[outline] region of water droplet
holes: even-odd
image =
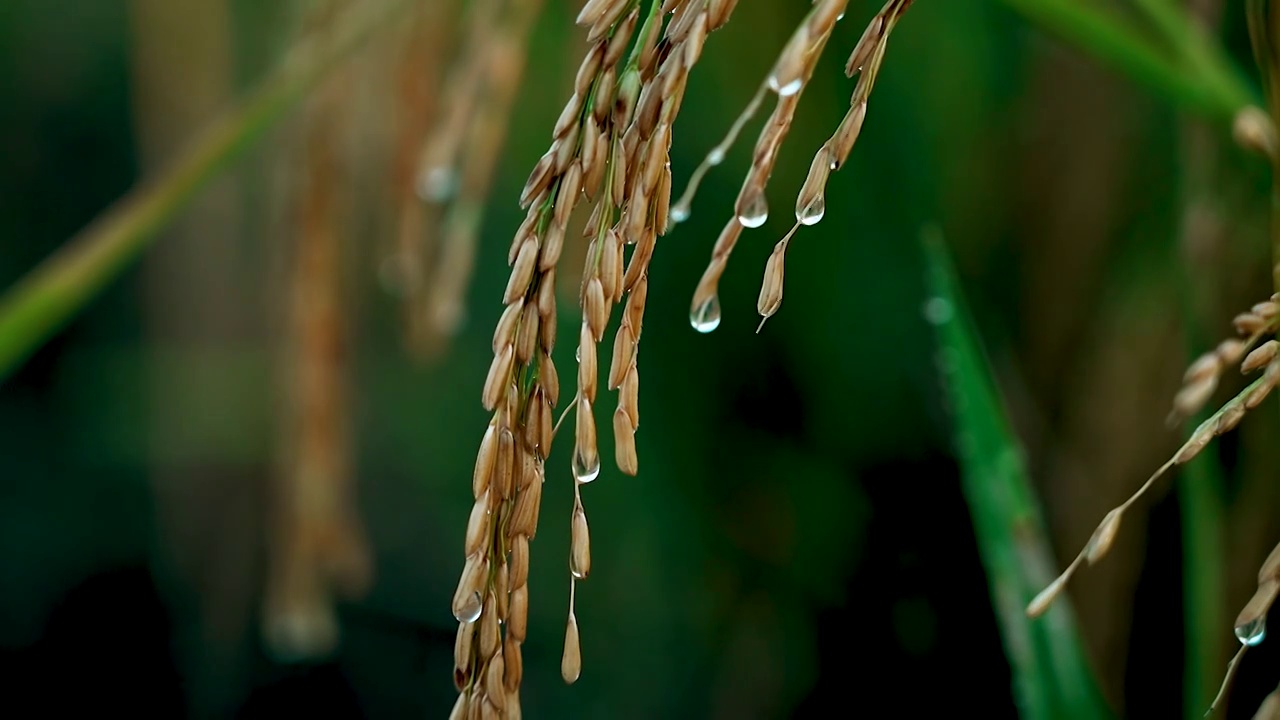
[[[690,321],[693,328],[699,332],[705,334],[714,331],[719,325],[721,321],[721,310],[718,296],[714,294],[696,308],[690,315]]]
[[[457,621],[463,623],[469,623],[474,622],[480,617],[483,606],[479,593],[472,592],[465,602],[454,607],[454,616]]]
[[[795,95],[801,88],[803,83],[801,78],[796,78],[783,85],[779,84],[779,79],[775,76],[771,75],[768,80],[769,87],[781,97],[785,97]]]
[[[581,347],[580,345],[575,348],[575,361],[581,364]]]
[[[953,315],[953,309],[950,302],[944,298],[938,297],[929,299],[925,304],[923,312],[926,320],[933,325],[941,325],[950,321]]]
[[[669,219],[672,224],[683,222],[688,219],[691,213],[690,208],[686,203],[681,202],[670,208],[669,215]]]
[[[716,147],[709,152],[706,158],[707,165],[716,166],[723,162],[725,158],[725,152],[721,147]]]
[[[842,20],[845,16],[845,12],[843,11],[837,15],[836,20],[838,22]]]
[[[451,167],[437,166],[425,170],[419,175],[416,189],[421,199],[430,202],[441,202],[447,200],[453,196],[458,187],[457,175]]]
[[[747,204],[738,217],[739,222],[746,228],[757,228],[763,225],[767,221],[769,209],[767,199],[762,191],[756,194]]]
[[[1266,631],[1266,622],[1264,616],[1236,627],[1234,630],[1237,637],[1241,643],[1247,646],[1257,646],[1265,639]]]
[[[820,195],[799,211],[796,213],[797,220],[800,224],[808,226],[814,225],[821,221],[825,214],[825,200],[824,196]]]
[[[592,453],[591,457],[584,457],[580,451],[575,450],[572,465],[572,470],[577,482],[583,484],[591,482],[597,478],[601,469],[601,463],[598,453]]]

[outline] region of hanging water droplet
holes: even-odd
[[[455,618],[458,622],[465,623],[471,623],[476,621],[481,614],[483,606],[479,593],[474,592],[469,594],[465,602],[457,605],[453,608]]]
[[[683,202],[680,202],[670,208],[669,213],[669,220],[672,224],[681,223],[688,219],[691,213],[689,205]]]
[[[1234,632],[1240,642],[1247,646],[1257,646],[1265,639],[1266,631],[1266,625],[1265,616],[1263,616],[1234,628]]]
[[[757,228],[763,225],[767,221],[769,209],[767,199],[762,191],[754,195],[742,210],[738,217],[739,222],[746,228]]]
[[[570,564],[570,572],[573,577],[580,580],[585,579],[586,575],[581,572],[576,565],[574,561],[571,556],[569,566]]]
[[[437,166],[425,170],[419,175],[416,189],[421,199],[430,202],[441,202],[450,199],[456,191],[458,186],[457,175],[452,168],[444,166]]]
[[[575,362],[581,363],[581,345],[575,348]]]
[[[768,80],[769,87],[781,97],[787,97],[796,94],[801,88],[803,83],[801,78],[796,78],[783,85],[775,75],[771,75]]]
[[[575,450],[572,462],[572,471],[577,482],[583,484],[591,482],[597,478],[601,469],[601,465],[600,458],[598,453],[592,453],[590,457],[585,457],[581,451]]]
[[[693,328],[699,332],[705,334],[714,331],[719,325],[721,321],[721,310],[718,295],[713,294],[690,313],[690,321]]]
[[[716,147],[709,152],[706,158],[706,163],[711,166],[716,166],[723,162],[725,156],[725,152],[721,147]]]
[[[808,226],[814,225],[822,220],[825,214],[825,200],[824,196],[820,195],[806,206],[796,213],[798,223]]]
[[[934,325],[941,325],[950,321],[953,315],[953,309],[950,302],[944,298],[938,297],[929,299],[925,304],[923,311],[925,319],[930,323]]]

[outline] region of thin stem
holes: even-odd
[[[1229,663],[1227,670],[1220,686],[1218,692],[1205,715],[1206,718],[1215,711],[1228,691],[1239,668],[1240,663],[1249,647],[1248,645],[1242,645]]]
[[[239,101],[195,139],[168,168],[132,189],[0,297],[0,381],[14,371],[26,358],[55,333],[153,240],[202,189],[297,103],[379,27],[412,4],[409,0],[385,0],[355,4],[334,22],[332,29],[301,41],[282,62],[251,94]]]
[[[672,207],[669,220],[670,228],[688,218],[691,212],[691,205],[702,180],[711,168],[721,163],[743,128],[758,110],[769,89],[766,82],[760,85],[756,93],[745,109],[738,116],[725,136],[719,144],[710,150],[691,176],[687,188],[676,203]]]
[[[567,405],[562,412],[559,418],[553,427],[552,435],[553,441],[561,426],[567,417],[570,411],[575,408],[580,398],[580,395],[575,395],[573,402]]]

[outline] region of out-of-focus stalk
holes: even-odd
[[[373,568],[354,505],[352,456],[347,387],[349,333],[343,279],[343,257],[351,216],[351,173],[339,151],[350,128],[352,78],[348,70],[333,76],[307,104],[295,151],[282,155],[297,179],[285,228],[291,238],[284,356],[280,456],[268,525],[269,552],[263,621],[266,644],[273,654],[286,661],[323,657],[335,648],[339,635],[334,600],[335,596],[358,597],[367,589]]]
[[[330,32],[318,34],[298,44],[260,85],[201,132],[167,169],[142,182],[103,213],[0,297],[0,381],[59,329],[156,237],[208,182],[212,180],[374,32],[411,4],[411,0],[371,0],[354,3],[335,21]]]

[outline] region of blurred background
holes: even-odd
[[[771,183],[772,218],[744,235],[722,286],[723,325],[707,336],[689,327],[688,302],[738,190],[760,119],[706,180],[689,220],[661,240],[652,265],[643,352],[638,478],[606,468],[582,493],[593,528],[595,571],[576,593],[585,669],[571,688],[557,673],[568,598],[569,442],[552,453],[530,578],[532,600],[522,696],[527,717],[809,717],[836,706],[856,715],[929,717],[964,709],[988,718],[1016,717],[1011,672],[962,485],[926,305],[922,227],[943,231],[1043,508],[1058,563],[1069,561],[1107,510],[1125,499],[1181,442],[1164,421],[1188,360],[1230,333],[1230,317],[1270,294],[1266,164],[1232,145],[1229,123],[1190,113],[1013,10],[1026,2],[917,2],[894,33],[859,145],[828,186],[827,217],[792,243],[783,310],[757,334],[755,304],[766,256],[791,222],[790,207],[814,152],[837,125],[853,88],[841,67],[878,3],[854,0],[807,92]],[[0,681],[7,713],[36,702],[49,713],[118,709],[162,717],[251,718],[322,711],[336,717],[443,717],[453,704],[451,599],[461,567],[471,471],[487,417],[480,403],[522,184],[547,144],[585,47],[574,4],[548,0],[529,19],[523,72],[465,125],[502,140],[460,180],[480,202],[458,217],[420,182],[421,158],[456,105],[448,74],[474,45],[461,1],[419,0],[382,23],[166,225],[152,246],[0,384]],[[0,20],[0,287],[9,287],[138,183],[169,166],[201,129],[342,16],[341,3],[233,0],[3,0]],[[1198,717],[1236,647],[1230,620],[1253,592],[1257,568],[1280,535],[1280,417],[1271,403],[1131,512],[1107,561],[1081,575],[1070,591],[1085,652],[1111,712],[1122,717]],[[744,1],[693,72],[671,150],[676,192],[749,100],[808,3]],[[1247,656],[1227,716],[1246,718],[1280,678],[1280,655],[1266,642]],[[1255,86],[1242,2],[1196,3],[1230,59]],[[474,271],[430,259],[453,221],[475,229]],[[321,528],[289,504],[305,494],[329,509]],[[574,281],[562,280],[562,327],[574,327]],[[303,608],[304,630],[279,622],[280,608]],[[457,290],[457,307],[429,299],[437,285]],[[559,343],[557,364],[572,369],[572,342]]]

